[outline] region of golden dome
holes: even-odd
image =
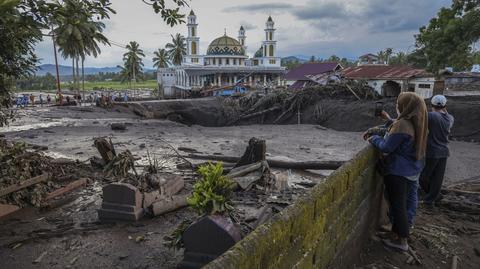
[[[218,38],[217,38],[211,42],[209,46],[208,45],[207,55],[236,55],[243,56],[245,55],[245,51],[243,47],[239,41],[226,35],[223,36]]]

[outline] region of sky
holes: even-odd
[[[411,52],[414,48],[414,37],[420,27],[427,24],[442,6],[450,6],[451,0],[299,0],[291,1],[275,0],[190,0],[189,6],[182,10],[188,14],[192,8],[197,16],[198,32],[200,39],[200,52],[204,54],[210,42],[225,33],[235,39],[242,24],[246,30],[247,53],[252,56],[259,47],[264,36],[265,23],[269,15],[274,19],[278,43],[277,48],[278,56],[302,55],[308,57],[313,54],[318,58],[327,58],[333,54],[353,60],[364,53],[375,53],[388,47],[398,51]],[[170,27],[164,23],[160,16],[154,13],[153,9],[139,0],[111,0],[112,6],[116,11],[106,23],[105,35],[115,43],[126,44],[130,41],[137,41],[146,54],[145,67],[151,68],[153,52],[159,48],[163,48],[171,39],[170,35],[176,33],[187,34],[186,24]],[[85,66],[101,67],[121,65],[125,49],[114,45],[110,47],[102,47],[101,55],[96,58],[90,57],[86,59]],[[54,63],[52,41],[47,39],[36,45],[37,55],[42,59],[41,64]],[[60,64],[71,65],[71,60],[60,58]]]

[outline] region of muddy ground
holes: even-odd
[[[0,129],[6,138],[49,147],[45,153],[51,156],[87,161],[92,155],[99,155],[93,145],[94,137],[106,136],[111,138],[119,152],[128,148],[135,156],[143,158],[137,163],[145,164],[147,152],[161,155],[170,152],[167,143],[177,148],[184,147],[199,154],[238,156],[242,155],[249,138],[254,136],[266,139],[268,157],[289,160],[348,160],[366,144],[360,137],[363,128],[379,123],[373,116],[373,103],[355,105],[344,100],[326,101],[335,113],[321,124],[339,131],[322,127],[308,120],[308,108],[304,113],[303,125],[244,125],[251,122],[243,122],[241,126],[219,127],[206,127],[192,123],[201,123],[206,126],[218,126],[218,99],[201,99],[196,101],[164,102],[147,102],[156,111],[156,118],[168,118],[188,124],[156,119],[147,119],[132,112],[131,107],[120,106],[107,110],[95,107],[38,107],[19,110],[17,120],[8,127]],[[68,268],[173,268],[182,257],[182,253],[166,249],[163,245],[163,237],[168,234],[184,219],[192,218],[196,215],[187,208],[162,216],[133,223],[103,224],[98,222],[96,212],[101,202],[101,187],[105,182],[94,182],[86,188],[71,195],[70,200],[56,208],[44,210],[30,209],[23,210],[1,221],[0,236],[0,258],[3,268]],[[451,145],[452,151],[446,174],[446,185],[480,175],[477,167],[480,162],[480,144],[454,141]],[[110,124],[115,122],[126,123],[127,131],[111,131]],[[327,175],[330,171],[313,171],[309,178],[321,182],[322,175]],[[174,115],[164,105],[181,112],[181,119]],[[192,179],[191,174],[186,174],[187,181]],[[174,163],[166,163],[171,170]]]

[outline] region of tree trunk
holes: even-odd
[[[266,159],[266,144],[265,140],[258,139],[254,137],[249,140],[249,144],[243,155],[240,159],[235,166],[236,167],[242,166],[263,161]]]
[[[75,90],[76,81],[75,70],[75,59],[76,58],[72,57],[72,74],[73,86],[73,90]]]
[[[84,79],[85,81],[84,72],[84,57],[82,57],[82,62],[81,66],[82,70],[82,86],[83,98],[84,103],[85,101],[85,94]]]
[[[77,85],[76,87],[77,91],[77,95],[81,94],[79,93],[80,89],[80,82],[79,78],[80,80],[79,69],[79,59],[77,56],[76,61],[76,67],[77,81]]]
[[[112,141],[108,141],[104,138],[99,138],[95,139],[94,144],[98,150],[103,159],[105,163],[106,164],[110,163],[116,155],[116,153]]]

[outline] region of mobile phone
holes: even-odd
[[[381,116],[382,111],[384,110],[383,103],[384,102],[375,102],[375,107],[374,116],[377,117]]]

